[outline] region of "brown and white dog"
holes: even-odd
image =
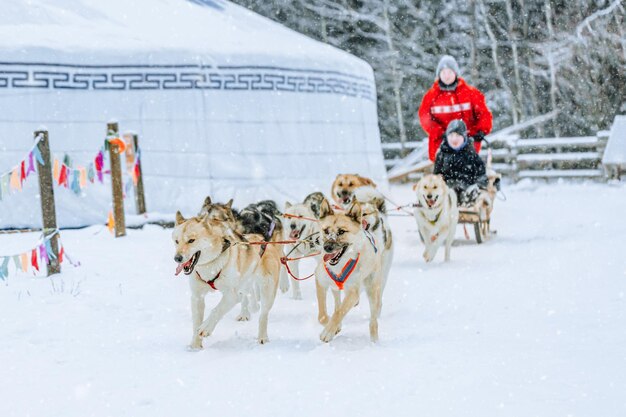
[[[423,177],[413,188],[417,197],[417,204],[414,210],[414,216],[425,246],[423,257],[426,262],[432,261],[441,245],[445,244],[445,261],[449,261],[451,246],[453,242],[459,217],[456,193],[447,186],[442,176],[430,174]]]
[[[361,205],[357,202],[353,203],[346,212],[334,212],[327,200],[322,203],[320,214],[322,235],[323,257],[315,272],[318,304],[319,309],[318,316],[319,322],[325,326],[319,338],[324,342],[329,342],[340,331],[342,322],[347,313],[358,303],[360,291],[364,288],[368,296],[370,308],[370,339],[374,342],[378,340],[378,318],[380,314],[382,294],[382,274],[381,257],[376,252],[374,246],[366,235],[362,226],[362,216]],[[335,310],[332,316],[328,317],[326,305],[326,293],[329,287],[335,296]],[[343,301],[339,303],[339,291],[345,291],[345,296]]]
[[[360,187],[367,186],[377,187],[376,185],[371,179],[355,174],[338,174],[331,187],[331,197],[339,206],[345,209],[352,203],[353,199],[354,190]]]
[[[261,307],[258,332],[258,342],[262,344],[269,341],[267,330],[269,312],[273,305],[277,290],[280,272],[280,265],[281,250],[273,245],[268,245],[261,257],[258,245],[250,245],[246,242],[257,242],[263,239],[256,235],[244,235],[245,241],[233,241],[233,234],[226,222],[210,219],[207,215],[185,219],[180,212],[176,213],[176,224],[172,235],[176,250],[174,259],[178,264],[176,271],[177,276],[181,271],[188,276],[191,290],[191,302],[193,333],[190,345],[192,349],[202,349],[202,338],[210,336],[218,322],[238,303],[247,303],[248,295],[254,285],[259,288]],[[204,319],[205,299],[206,293],[217,291],[222,292],[222,298],[206,319]]]

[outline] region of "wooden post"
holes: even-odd
[[[43,239],[47,239],[49,235],[54,234],[50,239],[50,244],[54,257],[50,257],[50,264],[47,265],[47,276],[60,273],[61,269],[58,256],[59,250],[56,216],[52,171],[52,165],[50,159],[50,151],[48,135],[48,131],[42,130],[34,132],[35,141],[39,136],[40,138],[38,145],[44,164],[39,166],[37,170],[38,174],[42,215]]]
[[[117,144],[109,142],[109,153],[111,168],[112,194],[113,202],[113,215],[115,223],[115,237],[120,237],[126,235],[123,194],[124,192],[123,187],[119,149]],[[118,137],[119,128],[116,122],[107,123],[107,139]]]
[[[146,213],[145,195],[144,192],[143,175],[141,159],[138,159],[138,155],[140,155],[140,151],[138,143],[138,135],[135,133],[124,133],[124,139],[127,145],[126,162],[127,169],[134,170],[134,162],[137,161],[137,182],[134,186],[134,194],[137,214],[142,214]]]

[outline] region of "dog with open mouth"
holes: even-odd
[[[345,212],[335,212],[325,199],[320,210],[321,241],[323,250],[322,259],[315,272],[318,307],[318,321],[325,326],[319,338],[324,342],[330,342],[340,330],[342,322],[347,313],[358,303],[361,289],[365,289],[370,304],[370,339],[374,342],[378,340],[378,322],[382,300],[382,272],[381,257],[377,253],[373,244],[366,234],[362,226],[362,209],[358,201],[351,204]],[[326,294],[330,287],[335,297],[335,311],[329,319],[326,306]],[[340,303],[339,292],[343,292],[345,296]]]
[[[286,201],[283,217],[283,228],[285,240],[302,240],[299,243],[286,245],[286,252],[289,257],[306,257],[321,251],[320,239],[319,218],[321,203],[325,198],[321,192],[315,192],[308,195],[302,203],[292,204]],[[292,298],[297,300],[302,299],[300,284],[298,280],[292,278]],[[300,277],[299,272],[300,259],[289,262],[289,269],[295,277]],[[317,260],[320,256],[312,256]]]
[[[384,195],[376,189],[370,186],[365,186],[355,189],[354,194],[354,200],[360,203],[362,210],[362,226],[368,238],[372,240],[377,252],[381,256],[382,268],[382,290],[384,291],[387,281],[393,258],[394,249],[392,232],[390,226],[387,216],[386,204]]]
[[[449,261],[451,248],[454,238],[459,217],[456,193],[447,186],[442,176],[430,174],[423,177],[413,188],[416,193],[417,203],[414,209],[414,216],[416,220],[419,232],[423,240],[425,247],[423,257],[426,262],[432,261],[440,247],[445,244],[445,262]]]
[[[371,179],[355,174],[338,174],[331,187],[331,196],[338,206],[346,209],[352,202],[355,189],[365,186],[370,186],[375,188],[376,184]]]
[[[261,242],[262,238],[257,235],[244,235],[242,241],[233,241],[229,226],[223,221],[209,219],[207,215],[186,219],[177,211],[174,231],[172,237],[176,249],[174,259],[177,264],[176,275],[183,273],[188,276],[191,290],[191,302],[193,333],[190,345],[192,349],[202,349],[202,338],[210,336],[218,323],[238,302],[245,303],[249,299],[245,296],[253,286],[259,289],[260,301],[260,312],[258,334],[258,342],[262,344],[269,342],[267,330],[269,312],[273,305],[277,290],[281,266],[280,262],[281,250],[273,245],[268,245],[261,255],[259,245],[252,245],[248,242]],[[222,292],[222,299],[204,320],[205,297],[208,292]]]

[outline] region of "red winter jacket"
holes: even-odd
[[[486,105],[484,95],[477,89],[467,84],[460,76],[455,91],[442,91],[437,80],[424,97],[418,111],[421,126],[429,134],[429,159],[433,161],[442,141],[442,139],[449,122],[456,119],[462,119],[466,124],[469,137],[474,135],[481,130],[485,135],[491,132],[492,126],[492,115]],[[481,142],[474,141],[474,146],[477,153],[481,150]]]

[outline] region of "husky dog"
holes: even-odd
[[[319,242],[320,236],[320,231],[318,222],[321,204],[324,199],[323,193],[316,192],[309,195],[305,198],[303,203],[293,204],[286,202],[284,211],[283,224],[284,236],[286,240],[303,240],[307,241],[294,244],[286,245],[286,252],[289,256],[298,257],[306,256],[320,251],[321,247]],[[292,298],[296,299],[302,299],[299,281],[294,279],[292,282],[293,290]],[[292,273],[299,278],[299,259],[289,263],[289,267]]]
[[[354,192],[354,200],[361,204],[362,212],[362,225],[368,237],[374,241],[374,245],[382,258],[382,291],[385,287],[392,262],[394,249],[392,234],[387,217],[385,198],[379,191],[370,186],[358,187]]]
[[[322,204],[320,213],[322,236],[321,242],[323,247],[324,255],[315,272],[318,304],[319,310],[318,321],[325,326],[319,338],[324,342],[329,342],[340,331],[342,320],[351,308],[358,302],[361,289],[365,288],[370,303],[370,339],[374,342],[378,340],[378,319],[381,307],[382,289],[382,274],[381,257],[377,255],[373,243],[368,239],[362,226],[362,214],[361,205],[357,202],[353,203],[346,212],[335,213],[326,199]],[[328,288],[332,288],[335,295],[340,290],[346,290],[344,299],[340,304],[335,296],[335,312],[329,319],[326,307],[326,293]]]
[[[331,195],[334,201],[341,207],[345,209],[352,203],[354,190],[359,187],[368,186],[376,187],[376,184],[371,179],[359,176],[358,174],[338,174],[331,187]]]
[[[441,245],[445,243],[445,261],[450,261],[450,251],[454,238],[459,216],[456,193],[448,187],[441,176],[431,174],[423,177],[413,188],[416,193],[418,202],[414,210],[414,214],[420,234],[423,239],[425,246],[423,257],[426,262],[432,261]]]
[[[176,224],[172,236],[176,249],[174,259],[177,263],[176,276],[182,272],[188,276],[192,294],[191,301],[193,332],[190,347],[194,349],[202,349],[202,338],[210,336],[218,322],[239,302],[244,302],[248,299],[240,295],[248,293],[253,285],[259,287],[261,306],[258,334],[258,342],[262,344],[269,341],[267,330],[269,312],[274,302],[280,274],[280,250],[269,245],[261,256],[258,246],[230,240],[232,235],[223,221],[209,219],[207,216],[186,219],[177,211]],[[204,319],[205,304],[204,299],[206,294],[212,291],[222,291],[222,298],[206,319]],[[257,235],[244,236],[248,242],[262,241]]]

